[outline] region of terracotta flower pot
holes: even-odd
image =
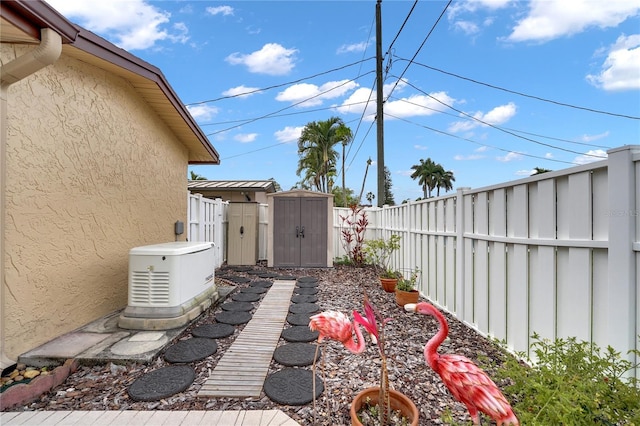
[[[405,304],[412,303],[417,303],[419,298],[419,292],[416,290],[405,291],[396,289],[395,291],[396,303],[403,308]]]
[[[384,278],[380,277],[380,281],[382,286],[385,291],[391,293],[395,291],[396,283],[397,285],[398,279],[396,278]]]
[[[405,395],[397,391],[389,389],[389,395],[391,410],[399,410],[403,416],[407,418],[412,426],[417,426],[419,418],[419,411],[413,402]],[[354,426],[362,426],[362,423],[358,419],[357,414],[368,398],[370,400],[370,404],[377,405],[379,398],[379,387],[371,387],[366,389],[365,389],[355,396],[350,408],[351,424]]]

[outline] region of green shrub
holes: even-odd
[[[595,345],[584,341],[579,342],[575,338],[548,340],[534,334],[531,349],[537,360],[536,364],[529,362],[532,367],[527,366],[512,357],[508,357],[504,364],[492,375],[496,382],[508,383],[503,389],[506,397],[511,403],[522,425],[640,425],[640,380],[624,376],[635,366],[610,347],[603,351]],[[518,354],[522,360],[527,358],[523,354]],[[639,351],[633,351],[637,356]]]

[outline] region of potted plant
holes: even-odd
[[[405,304],[412,303],[417,303],[419,296],[419,291],[415,289],[419,272],[417,268],[411,273],[409,278],[400,278],[396,284],[395,293],[396,303],[403,308]]]
[[[364,241],[364,251],[367,262],[375,268],[385,291],[390,292],[394,292],[398,279],[402,276],[401,273],[390,268],[391,254],[400,248],[400,235],[394,234],[388,239],[381,238]]]
[[[391,423],[393,413],[403,419],[408,424],[417,426],[419,413],[414,403],[406,396],[400,392],[389,388],[387,365],[387,359],[385,349],[384,325],[392,319],[383,317],[372,307],[365,294],[364,303],[364,317],[354,309],[353,314],[354,324],[350,321],[346,314],[336,311],[325,311],[310,317],[309,329],[319,332],[318,344],[324,339],[332,339],[341,342],[348,351],[359,354],[365,351],[365,342],[360,326],[364,328],[377,348],[377,352],[380,359],[380,379],[379,386],[366,388],[356,395],[350,407],[350,414],[353,425],[362,425],[361,418],[361,410],[367,411],[367,407],[378,407],[374,411],[378,414],[379,425],[385,426]]]

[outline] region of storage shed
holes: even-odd
[[[325,193],[302,190],[291,190],[267,195],[269,211],[268,254],[267,262],[269,267],[333,267],[333,195]]]

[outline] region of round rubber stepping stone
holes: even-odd
[[[287,317],[287,322],[292,325],[304,326],[308,326],[308,325],[310,321],[310,314],[306,313],[296,313],[294,314],[289,314]]]
[[[224,311],[215,315],[216,321],[227,324],[238,325],[246,323],[251,320],[252,316],[249,312],[228,311]]]
[[[298,288],[314,288],[318,287],[318,283],[316,282],[311,283],[301,282],[297,282],[296,284]]]
[[[217,278],[232,281],[230,280],[234,277],[230,275],[215,275],[215,278]]]
[[[313,295],[296,295],[291,298],[292,303],[314,303],[318,300],[317,296]]]
[[[300,283],[315,283],[319,281],[319,279],[315,277],[307,276],[302,276],[304,277],[300,277],[296,280]]]
[[[228,302],[221,305],[221,308],[226,311],[245,311],[247,312],[253,310],[255,306],[252,303],[248,302],[238,302],[234,301],[232,302]]]
[[[314,295],[318,293],[318,289],[316,288],[301,288],[297,287],[294,289],[294,293],[304,295]]]
[[[269,272],[264,272],[258,275],[261,278],[273,278],[278,276],[278,274]]]
[[[257,270],[252,270],[245,272],[249,275],[259,275],[265,273],[265,271]]]
[[[234,271],[239,272],[247,272],[252,270],[253,268],[249,266],[233,266],[230,268]]]
[[[136,401],[156,401],[184,391],[192,384],[195,379],[195,372],[192,367],[185,365],[171,366],[164,367],[146,374],[134,381],[127,390],[130,397]]]
[[[231,335],[235,332],[235,327],[228,324],[217,323],[213,324],[207,324],[194,328],[191,333],[195,337],[200,337],[214,339],[227,337]]]
[[[203,359],[216,352],[218,345],[215,340],[208,338],[200,338],[196,337],[180,341],[170,347],[165,351],[164,356],[165,361],[172,363],[187,363]]]
[[[251,286],[241,290],[240,293],[245,293],[262,294],[267,292],[268,288],[257,286]]]
[[[254,302],[259,301],[261,297],[260,294],[252,293],[239,293],[232,295],[231,298],[233,301],[242,302]]]
[[[285,366],[291,367],[294,366],[306,366],[314,364],[314,357],[317,361],[321,353],[321,349],[314,344],[304,343],[287,343],[276,348],[273,355],[273,359],[277,362]],[[318,354],[316,358],[316,347],[318,350]]]
[[[254,281],[249,284],[249,286],[255,287],[259,287],[268,288],[272,287],[273,283],[271,281],[265,280],[260,280],[258,281]]]
[[[268,376],[265,380],[263,388],[267,396],[274,402],[285,405],[304,405],[313,401],[313,372],[307,369],[291,368],[285,368]],[[315,397],[318,398],[324,390],[324,386],[320,377],[316,373],[315,382]]]
[[[293,326],[284,330],[281,334],[283,339],[289,342],[311,342],[316,340],[319,336],[319,331],[311,331],[308,326]]]
[[[235,283],[247,283],[251,281],[251,279],[247,277],[244,277],[232,276],[228,278],[231,281]]]
[[[319,306],[317,304],[313,303],[295,303],[290,306],[289,311],[290,312],[295,314],[308,313],[314,313],[318,311],[319,311]]]
[[[280,275],[276,277],[273,277],[279,280],[296,280],[296,278],[295,276],[287,275]]]

